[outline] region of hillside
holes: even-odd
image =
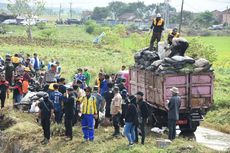
[[[48,25],[43,29],[34,26],[34,43],[29,43],[26,39],[25,27],[19,26],[6,26],[8,34],[4,35],[0,35],[0,54],[4,57],[6,53],[14,54],[20,52],[33,54],[35,51],[47,63],[53,58],[61,62],[63,70],[63,74],[70,82],[78,67],[88,67],[92,76],[91,85],[94,81],[101,67],[108,73],[114,73],[118,71],[122,65],[132,66],[134,62],[133,58],[133,54],[143,47],[147,46],[149,42],[149,38],[148,34],[136,34],[138,33],[127,34],[124,26],[108,27],[102,27],[95,25],[95,31],[91,34],[85,32],[86,26],[60,26]],[[94,143],[90,144],[82,144],[82,137],[81,128],[78,126],[74,128],[74,140],[70,142],[66,142],[63,138],[54,134],[50,145],[42,146],[39,143],[42,138],[42,130],[35,120],[35,116],[33,115],[12,110],[11,106],[12,102],[8,99],[9,110],[4,112],[17,123],[0,133],[0,136],[8,146],[6,152],[10,152],[13,148],[20,152],[69,152],[156,152],[214,152],[192,141],[181,138],[177,139],[169,148],[161,149],[155,147],[155,139],[160,136],[153,133],[149,133],[145,147],[139,144],[132,148],[128,148],[126,138],[112,139],[110,136],[112,132],[111,127],[106,132],[103,127],[96,131],[96,138]],[[208,113],[202,125],[211,127],[230,134],[230,122],[229,117],[230,113],[229,108],[230,90],[228,86],[230,83],[230,65],[229,61],[230,57],[230,47],[229,45],[230,37],[210,37],[202,37],[197,39],[202,40],[204,44],[211,44],[217,49],[217,60],[213,63],[216,77],[215,86],[215,93],[214,97],[215,101],[213,109]],[[107,32],[105,37],[100,45],[92,44],[93,39],[103,31]],[[64,128],[53,125],[53,129],[58,130]],[[189,37],[189,40],[194,39]]]

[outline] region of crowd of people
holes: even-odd
[[[108,126],[111,122],[114,128],[114,132],[112,136],[117,137],[121,135],[121,127],[125,128],[124,129],[123,135],[125,135],[129,142],[129,146],[131,146],[138,142],[138,128],[141,132],[141,144],[145,144],[145,128],[149,115],[149,109],[147,104],[144,100],[144,93],[139,91],[134,95],[128,95],[127,82],[126,78],[119,74],[107,74],[101,70],[100,71],[96,80],[95,80],[93,88],[90,88],[91,76],[87,68],[77,68],[78,72],[74,75],[74,79],[70,85],[66,85],[66,79],[62,77],[61,73],[62,71],[60,63],[51,59],[47,66],[47,70],[44,73],[40,70],[45,68],[43,62],[39,59],[37,54],[34,52],[34,56],[26,55],[26,58],[19,54],[12,55],[6,54],[5,59],[1,58],[0,92],[1,108],[3,108],[5,104],[5,99],[10,97],[9,96],[11,90],[13,93],[13,106],[20,104],[21,99],[29,92],[29,88],[34,82],[39,81],[40,85],[40,90],[44,91],[43,101],[37,104],[39,108],[39,116],[44,133],[44,140],[40,143],[45,144],[49,143],[51,133],[50,130],[51,119],[58,124],[64,124],[66,130],[65,135],[67,140],[72,140],[73,136],[72,127],[81,123],[84,141],[94,141],[94,129],[98,129],[101,124]],[[175,99],[180,102],[179,96],[173,99],[168,108],[178,108],[176,112],[172,112],[178,114],[179,110],[178,102],[174,103]],[[171,140],[175,138],[175,129],[171,128],[169,137]],[[105,116],[103,123],[99,120],[100,114],[104,114]],[[174,125],[176,119],[171,119],[170,124]],[[125,71],[126,67],[122,66],[121,72]],[[174,92],[176,97],[178,92]]]

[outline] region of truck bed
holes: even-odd
[[[207,109],[211,107],[213,102],[213,84],[214,76],[213,72],[202,73],[192,74],[156,74],[150,71],[142,70],[134,68],[131,68],[129,78],[130,76],[130,84],[129,91],[131,95],[135,95],[137,91],[143,91],[146,101],[154,107],[160,109],[165,110],[166,101],[170,99],[171,95],[170,87],[176,86],[179,90],[179,96],[181,96],[181,106],[179,110],[184,111],[192,109]]]

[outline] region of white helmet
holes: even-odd
[[[159,18],[162,16],[160,15],[162,14],[158,13],[157,16]]]

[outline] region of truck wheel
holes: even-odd
[[[192,125],[192,127],[191,127],[188,125],[179,125],[181,132],[190,133],[192,133],[196,131],[197,127],[197,125]]]

